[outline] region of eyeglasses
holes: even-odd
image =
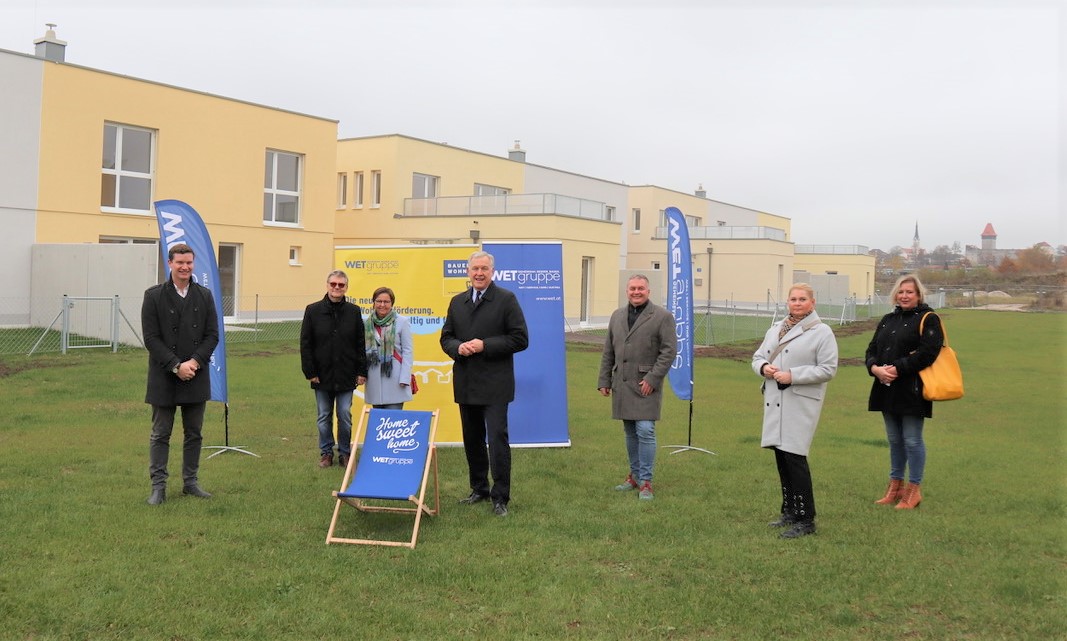
[[[392,304],[392,301],[388,299],[383,299],[379,300],[373,300],[374,304]]]
[[[343,288],[347,287],[348,284],[346,283],[329,282],[328,285],[332,288]]]

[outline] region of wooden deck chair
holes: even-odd
[[[350,456],[340,489],[331,493],[337,499],[326,540],[326,544],[337,543],[415,547],[423,514],[437,515],[439,511],[439,496],[435,439],[439,412],[376,409],[366,406],[353,437],[353,449],[359,447],[359,456]],[[343,502],[362,512],[414,513],[415,518],[410,541],[403,541],[345,538],[334,535]],[[380,506],[366,503],[370,499],[385,501],[411,501],[415,507]],[[426,505],[426,497],[431,471],[433,475],[433,506]]]

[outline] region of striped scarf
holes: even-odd
[[[396,342],[396,313],[392,310],[385,316],[379,319],[373,311],[368,318],[369,322],[365,326],[366,350],[368,365],[380,364],[381,377],[387,378],[391,376]],[[381,341],[380,348],[378,344],[378,338],[379,334]]]

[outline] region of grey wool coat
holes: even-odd
[[[774,380],[764,379],[763,391],[764,413],[761,447],[772,447],[798,455],[807,456],[817,427],[828,383],[835,375],[838,367],[838,348],[832,329],[822,322],[805,328],[807,322],[819,319],[815,311],[795,326],[779,340],[778,335],[784,320],[772,325],[760,346],[752,355],[752,369],[762,378],[761,370],[780,343],[788,343],[774,358],[773,364],[783,371],[788,370],[792,376],[792,384],[782,391]]]
[[[620,420],[656,420],[660,419],[664,380],[677,354],[676,321],[671,313],[650,301],[635,321],[632,328],[627,327],[628,305],[616,310],[610,318],[607,337],[603,350],[597,388],[610,388],[612,393],[612,418]],[[641,396],[640,383],[644,379],[655,390],[648,396]]]
[[[152,405],[168,407],[209,401],[211,396],[210,381],[211,370],[210,359],[220,338],[216,310],[211,291],[191,281],[185,299],[179,297],[172,280],[145,290],[141,313],[142,331],[149,361],[145,402]],[[182,381],[171,370],[190,358],[196,359],[200,367],[198,374],[188,381]]]

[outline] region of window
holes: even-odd
[[[364,176],[363,172],[354,172],[354,208],[363,208],[363,203]]]
[[[101,187],[101,208],[143,212],[151,212],[155,131],[111,123],[104,123]]]
[[[653,261],[652,264],[652,270],[655,271],[659,271],[661,268],[661,263],[658,261]]]
[[[658,226],[662,227],[666,227],[668,226],[667,222],[667,218],[665,212],[662,208],[658,213],[659,217],[659,224]]]
[[[279,151],[266,150],[264,193],[263,220],[268,223],[295,225],[299,224],[302,156]]]
[[[641,230],[641,210],[638,208],[632,208],[632,233],[639,233]]]
[[[342,172],[337,175],[337,209],[343,209],[347,207],[348,185],[348,176],[347,172]]]
[[[502,196],[510,194],[511,190],[506,188],[484,184],[474,183],[474,196]]]
[[[437,189],[438,177],[418,173],[414,173],[412,183],[412,198],[435,198],[437,195]]]
[[[605,216],[604,220],[609,221],[615,221],[615,216],[616,208],[613,206],[605,206]]]
[[[291,246],[289,249],[289,264],[295,266],[300,266],[300,259],[301,247],[297,246]]]
[[[372,192],[371,207],[381,207],[381,171],[372,171],[372,183],[371,190]]]

